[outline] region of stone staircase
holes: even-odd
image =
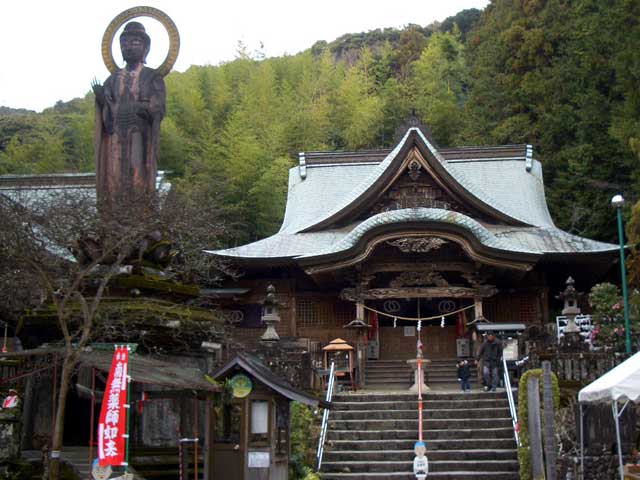
[[[427,384],[436,386],[444,384],[453,385],[459,385],[457,379],[457,359],[453,358],[449,359],[432,359],[430,363],[426,366],[426,378]],[[477,384],[477,368],[474,364],[473,359],[468,359],[471,373],[470,379],[472,388]]]
[[[366,363],[366,388],[372,390],[393,390],[398,391],[407,390],[413,383],[413,377],[412,368],[403,360],[368,360]],[[425,365],[426,371],[426,384],[436,386],[440,385],[453,387],[458,384],[457,377],[456,358],[450,359],[434,359]],[[471,386],[477,385],[477,370],[472,361],[470,359],[471,375]]]
[[[423,425],[429,463],[429,480],[515,480],[519,479],[516,447],[505,393],[464,392],[436,392],[424,395]],[[417,438],[417,400],[415,395],[372,392],[342,394],[334,397],[321,473],[322,478],[328,480],[385,478],[391,480],[416,479],[412,473],[413,445]]]
[[[413,375],[411,366],[407,364],[405,360],[370,360],[366,362],[366,367],[365,388],[373,390],[408,390],[413,383]]]

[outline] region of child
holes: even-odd
[[[471,374],[470,372],[470,368],[466,360],[460,360],[457,364],[457,371],[458,381],[460,382],[462,391],[466,392],[471,390],[470,383],[470,378]]]

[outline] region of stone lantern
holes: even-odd
[[[564,335],[561,341],[561,346],[572,350],[579,349],[584,346],[580,333],[580,329],[575,321],[576,316],[580,314],[582,310],[577,306],[577,301],[579,294],[575,288],[575,282],[572,277],[568,277],[564,291],[557,295],[556,298],[564,301],[564,307],[561,313],[567,318],[567,325],[564,330]]]
[[[271,283],[267,288],[267,294],[263,302],[263,310],[261,319],[263,323],[267,325],[267,329],[261,337],[261,341],[266,342],[276,342],[280,340],[280,338],[274,326],[280,322],[280,317],[278,311],[279,304],[276,298],[276,289]]]

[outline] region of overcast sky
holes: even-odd
[[[400,27],[409,23],[425,25],[442,20],[466,8],[485,8],[489,0],[323,0],[311,2],[304,0],[207,0],[147,0],[62,1],[44,0],[3,0],[0,15],[0,106],[30,109],[40,111],[60,100],[66,101],[85,94],[93,77],[103,81],[109,74],[101,59],[100,44],[105,28],[118,13],[133,6],[144,4],[161,9],[175,21],[181,35],[181,50],[174,70],[183,71],[191,65],[216,64],[233,59],[240,39],[252,50],[258,49],[262,41],[267,56],[278,56],[286,53],[293,54],[306,49],[319,40],[330,41],[345,33],[353,33],[385,27]],[[168,47],[168,38],[162,26],[153,19],[143,18],[143,22],[153,41],[147,65],[154,67],[162,63]],[[120,62],[119,48],[114,48],[114,57]]]

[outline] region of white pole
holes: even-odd
[[[612,404],[612,410],[615,424],[617,444],[618,453],[619,461],[619,468],[620,480],[624,480],[624,473],[622,451],[621,440],[619,426],[618,407],[617,402],[615,399]]]
[[[579,410],[580,432],[580,457],[581,455],[580,462],[581,466],[580,471],[580,480],[584,480],[584,429],[583,410],[583,406],[581,402],[579,404]]]

